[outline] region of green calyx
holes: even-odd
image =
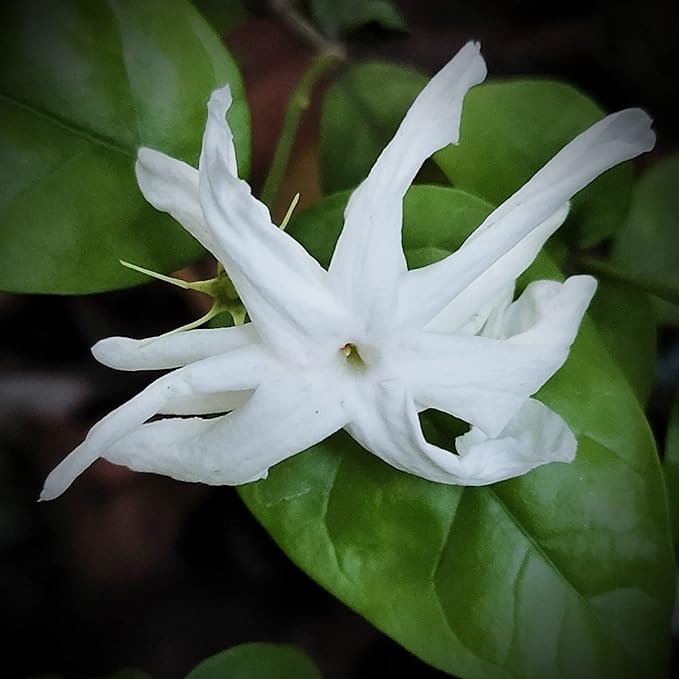
[[[123,266],[148,276],[181,288],[193,290],[209,295],[213,300],[213,304],[210,310],[199,318],[187,324],[166,333],[168,335],[196,328],[206,323],[219,314],[226,311],[231,315],[234,325],[241,325],[245,323],[246,315],[246,310],[233,283],[224,268],[221,262],[217,263],[217,276],[207,280],[191,282],[165,275],[125,261],[119,260]],[[288,224],[300,197],[298,192],[293,198],[279,228],[284,231]]]
[[[216,277],[207,280],[191,282],[161,274],[128,262],[120,260],[121,265],[151,277],[184,289],[194,290],[212,297],[213,304],[210,310],[199,318],[185,325],[165,333],[167,335],[200,327],[219,314],[225,311],[229,312],[233,320],[234,325],[241,325],[245,323],[246,311],[233,284],[221,263],[218,263],[217,273]]]

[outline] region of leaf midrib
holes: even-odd
[[[509,508],[492,486],[488,486],[488,492],[496,501],[507,516],[528,541],[536,552],[552,571],[557,574],[564,584],[576,594],[592,617],[606,634],[622,652],[624,659],[643,673],[645,668],[639,666],[637,660],[628,651],[610,626],[604,620],[589,599],[582,593],[548,554],[537,539],[529,532],[518,518]]]
[[[3,101],[46,121],[55,126],[66,131],[71,134],[87,141],[94,145],[123,155],[130,158],[136,158],[137,153],[136,149],[130,149],[105,136],[90,129],[75,125],[66,119],[52,112],[34,105],[22,100],[17,97],[6,92],[0,91],[0,101]]]

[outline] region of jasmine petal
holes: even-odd
[[[464,326],[466,333],[477,334],[481,329],[498,302],[507,296],[511,299],[513,294],[515,281],[530,265],[546,241],[564,223],[569,211],[569,204],[566,203],[513,247],[467,286],[440,312],[427,324],[426,329],[434,331],[460,332]],[[470,236],[469,240],[478,236],[478,229]],[[473,326],[466,325],[473,319]]]
[[[253,389],[244,389],[206,394],[193,395],[188,397],[175,399],[159,409],[158,414],[163,415],[183,416],[192,415],[209,415],[227,412],[241,408],[253,393]]]
[[[469,89],[486,78],[486,67],[478,43],[470,42],[427,84],[411,107],[393,138],[377,159],[368,176],[353,193],[345,210],[345,222],[329,267],[332,284],[342,296],[350,300],[368,328],[386,327],[393,316],[398,279],[407,269],[401,243],[402,199],[425,160],[436,151],[458,141],[463,99]]]
[[[481,482],[472,484],[469,480],[466,485],[483,485],[490,479],[502,480],[514,477],[549,462],[570,462],[574,459],[577,447],[577,441],[573,433],[562,418],[537,400],[529,399],[498,436],[490,437],[477,427],[473,427],[464,435],[456,438],[455,446],[466,466],[465,470],[469,477]]]
[[[529,347],[542,346],[558,347],[567,351],[575,338],[584,313],[596,290],[597,284],[593,277],[584,275],[570,277],[563,282],[547,280],[535,281],[529,284],[519,298],[504,310],[498,309],[497,315],[484,328],[483,332],[485,336],[508,340],[508,343]]]
[[[531,399],[525,404],[519,413],[497,437],[489,437],[476,427],[456,441],[457,455],[427,442],[422,433],[413,399],[402,383],[394,380],[377,385],[372,394],[366,394],[363,411],[356,414],[346,429],[363,446],[391,465],[401,470],[435,482],[453,485],[479,486],[497,482],[520,475],[549,462],[565,462],[572,461],[576,447],[575,437],[561,418],[543,405]]]
[[[114,369],[130,371],[143,370],[160,370],[181,367],[208,357],[218,355],[260,341],[253,324],[249,324],[224,328],[208,329],[197,329],[141,340],[122,337],[110,337],[99,341],[91,349],[94,357],[101,363]]]
[[[157,209],[168,213],[177,221],[213,255],[218,256],[212,237],[205,224],[199,198],[198,171],[184,162],[172,158],[161,152],[147,148],[140,148],[135,168],[138,184],[146,200]]]
[[[221,417],[209,419],[169,419],[145,424],[106,449],[105,458],[112,462],[125,465],[134,470],[163,474],[179,480],[199,482],[215,485],[236,485],[266,477],[270,467],[327,437],[346,424],[348,416],[334,389],[323,381],[287,375],[262,384],[241,408]]]
[[[442,311],[459,294],[561,208],[572,196],[608,169],[653,148],[655,136],[650,127],[652,121],[646,113],[638,109],[628,109],[608,116],[579,135],[565,147],[551,160],[523,187],[490,214],[460,249],[443,260],[430,266],[408,272],[401,289],[402,323],[426,324]]]
[[[253,197],[248,184],[233,175],[228,149],[232,148],[232,138],[224,117],[231,99],[227,88],[214,92],[208,104],[208,117],[200,160],[200,195],[203,212],[209,229],[218,245],[217,255],[235,286],[260,334],[283,355],[294,354],[301,357],[314,349],[317,339],[331,337],[339,341],[348,322],[347,312],[326,286],[327,272],[294,240],[272,223],[268,209]]]
[[[268,373],[274,372],[273,363],[270,356],[257,345],[249,345],[225,354],[215,356],[193,363],[161,377],[151,384],[139,394],[107,415],[90,430],[84,442],[66,457],[48,476],[40,500],[49,500],[63,493],[70,485],[74,479],[112,446],[154,416],[171,406],[173,402],[182,403],[188,398],[226,392],[253,389],[263,381]]]

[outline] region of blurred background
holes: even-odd
[[[421,677],[445,676],[418,661],[316,585],[287,560],[244,507],[233,489],[184,484],[151,475],[135,474],[100,460],[58,502],[35,503],[45,476],[84,436],[97,419],[148,384],[149,376],[111,371],[93,361],[88,347],[108,335],[151,336],[186,323],[207,310],[203,297],[154,282],[132,290],[76,297],[0,295],[0,601],[1,675],[14,678],[55,671],[69,677],[102,677],[124,666],[136,666],[159,678],[180,677],[204,657],[241,642],[263,640],[292,642],[310,654],[327,679],[374,676]],[[592,95],[607,111],[642,105],[655,119],[659,142],[654,153],[642,158],[639,165],[655,163],[679,148],[675,76],[679,65],[679,13],[675,3],[658,0],[640,2],[511,0],[505,3],[395,0],[411,31],[394,33],[374,25],[365,26],[344,40],[350,62],[380,59],[411,65],[433,74],[469,38],[480,38],[491,76],[540,75],[565,80]],[[253,118],[252,186],[260,189],[281,125],[287,98],[309,63],[313,50],[281,17],[281,3],[245,2],[246,12],[236,26],[219,27],[219,0],[197,3],[221,33],[242,69]],[[302,207],[320,196],[316,154],[321,86],[303,120],[281,196],[285,204],[296,191],[302,191]],[[649,403],[649,415],[661,442],[679,370],[679,341],[675,329],[660,332],[658,383]],[[214,264],[206,258],[184,273],[192,278],[210,277]],[[276,205],[278,216],[287,205]]]

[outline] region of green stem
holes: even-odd
[[[592,273],[601,275],[606,278],[628,284],[641,289],[650,294],[671,303],[679,305],[679,289],[655,279],[631,271],[627,269],[622,269],[609,263],[597,259],[589,256],[581,256],[579,259],[580,264]]]
[[[271,208],[277,196],[288,165],[298,126],[303,112],[309,107],[313,88],[317,81],[343,58],[341,54],[333,50],[328,50],[315,57],[291,96],[285,113],[282,132],[277,144],[269,172],[266,178],[261,194],[262,201]]]

